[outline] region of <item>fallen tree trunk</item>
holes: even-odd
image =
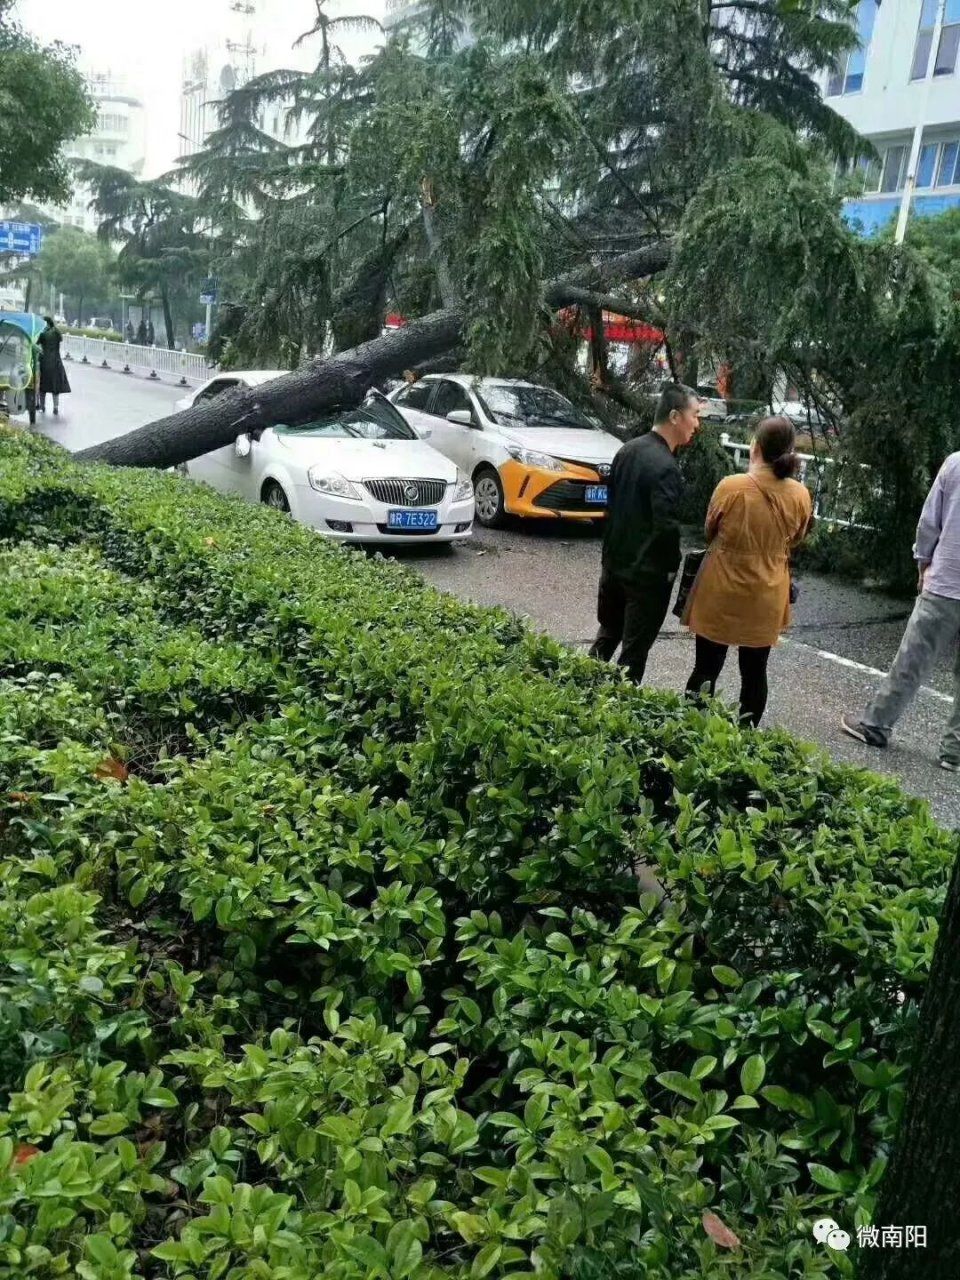
[[[238,388],[76,454],[77,459],[126,466],[166,468],[231,444],[240,433],[282,422],[295,426],[330,412],[360,403],[371,385],[446,353],[463,339],[464,317],[459,311],[439,311],[386,335],[252,389]],[[661,271],[669,262],[669,244],[652,246],[577,270],[547,285],[543,294],[549,306],[560,307],[574,301],[585,287],[604,287],[613,279],[634,279]]]
[[[76,454],[79,460],[98,461],[123,466],[166,468],[230,444],[240,433],[282,422],[296,426],[335,409],[359,404],[372,384],[432,357],[458,343],[462,332],[462,317],[455,313],[439,312],[336,356],[311,365],[253,389],[238,388]]]

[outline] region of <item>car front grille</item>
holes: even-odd
[[[379,502],[392,507],[419,507],[436,506],[442,501],[447,487],[446,482],[438,479],[412,479],[388,478],[386,479],[368,479],[363,481],[364,488]]]
[[[585,495],[587,482],[562,480],[553,484],[535,499],[533,505],[538,508],[557,512],[580,513],[589,512],[599,517],[605,514],[606,508],[603,504],[587,503]]]
[[[611,464],[607,463],[601,464],[586,462],[575,459],[564,458],[560,460],[573,466],[584,469],[599,476],[601,481],[604,483],[609,476],[611,468]]]

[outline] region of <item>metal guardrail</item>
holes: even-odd
[[[799,453],[800,469],[797,478],[808,487],[812,495],[814,515],[817,521],[838,526],[862,529],[873,528],[859,520],[855,499],[843,501],[843,478],[844,464],[838,464],[834,458]],[[746,471],[749,465],[750,442],[733,441],[727,432],[722,432],[720,438],[722,446],[732,454],[738,470]],[[865,472],[870,467],[862,463],[858,464]]]
[[[200,384],[217,373],[217,366],[208,362],[204,356],[155,346],[145,346],[65,334],[61,345],[64,358],[107,368],[116,368],[123,372],[131,373],[135,370],[148,370],[151,379],[173,380],[181,385]]]

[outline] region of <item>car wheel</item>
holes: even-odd
[[[492,467],[484,467],[475,474],[474,481],[476,517],[480,524],[488,528],[500,527],[505,521],[505,502],[502,484],[499,475]]]
[[[266,505],[280,512],[289,513],[290,507],[286,494],[280,485],[273,481],[269,481],[263,487],[260,500]]]

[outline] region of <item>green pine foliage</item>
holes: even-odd
[[[814,1243],[809,1224],[827,1214],[848,1227],[869,1219],[898,1115],[947,876],[958,847],[890,781],[838,766],[784,734],[743,731],[719,705],[704,712],[642,689],[497,612],[470,607],[434,591],[401,566],[331,546],[292,522],[166,475],[79,467],[47,443],[7,429],[0,447],[0,1276],[265,1280],[447,1280],[643,1276],[661,1280],[851,1275],[853,1262]],[[715,1212],[742,1242],[725,1250],[703,1228],[703,1212]]]

